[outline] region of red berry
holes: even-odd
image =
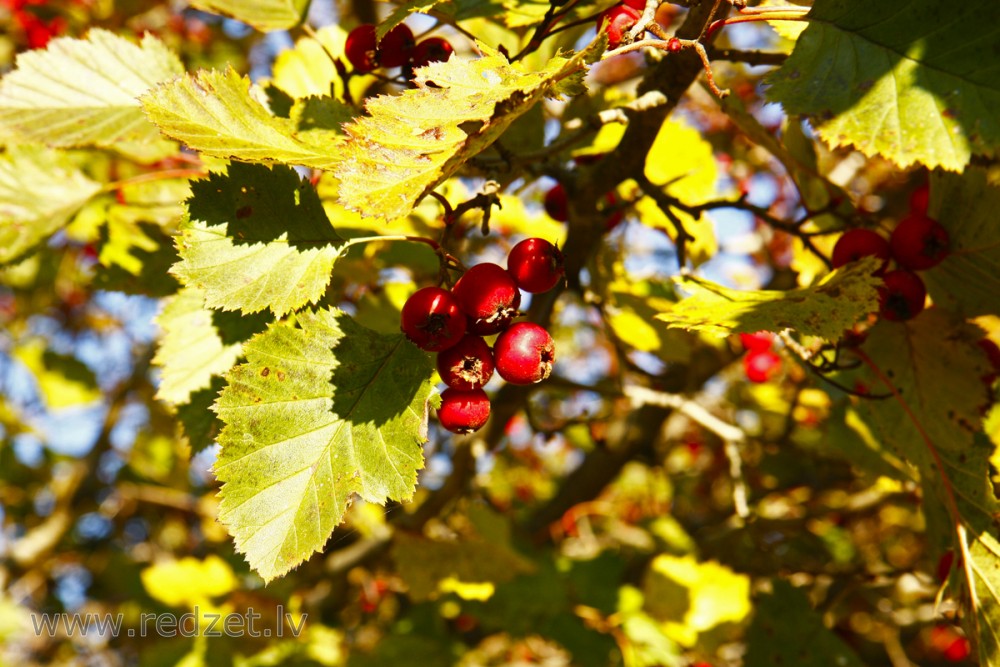
[[[564,258],[559,248],[546,240],[539,238],[528,238],[516,244],[509,253],[507,263],[508,271],[513,277],[518,287],[529,293],[539,293],[548,291],[557,285],[564,275]]]
[[[774,334],[766,331],[761,331],[754,333],[741,333],[739,334],[742,345],[748,352],[769,350],[773,344]]]
[[[929,205],[929,185],[923,184],[913,190],[909,199],[909,208],[912,215],[922,216],[926,215]]]
[[[954,562],[954,558],[955,554],[953,550],[949,549],[939,558],[936,569],[936,573],[938,581],[943,582],[948,579]]]
[[[971,653],[971,648],[970,643],[966,637],[960,637],[956,639],[945,649],[944,654],[945,659],[950,662],[961,662],[966,660]]]
[[[623,209],[618,206],[618,197],[614,191],[609,191],[604,196],[604,200],[605,204],[602,211],[606,212],[611,211],[605,221],[605,229],[609,231],[615,228],[624,220],[625,214]]]
[[[442,427],[451,432],[461,434],[470,433],[479,429],[487,422],[490,414],[490,402],[486,393],[481,389],[477,389],[466,391],[450,388],[442,393],[441,405],[438,410],[438,418]]]
[[[837,241],[834,247],[832,255],[832,263],[834,268],[838,268],[867,256],[872,256],[882,259],[883,263],[879,273],[884,272],[890,257],[890,249],[889,242],[876,232],[866,229],[851,229],[843,234]]]
[[[494,373],[494,362],[492,352],[488,344],[481,337],[470,334],[466,334],[456,345],[439,353],[437,357],[437,369],[442,379],[449,387],[462,390],[469,390],[481,388],[487,383]]]
[[[546,379],[551,373],[554,361],[554,343],[548,331],[539,325],[531,322],[520,322],[512,325],[497,338],[494,347],[494,355],[497,371],[501,377],[512,384],[533,384]]]
[[[641,11],[629,6],[619,4],[599,14],[597,22],[599,30],[603,29],[607,34],[609,43],[607,48],[614,49],[621,45],[628,32],[636,23],[641,15]]]
[[[377,49],[376,28],[371,24],[362,24],[351,31],[346,38],[345,47],[345,56],[357,72],[370,72],[378,67]]]
[[[378,61],[384,67],[390,68],[403,66],[410,61],[415,45],[414,35],[409,27],[404,24],[399,24],[386,33],[378,45]]]
[[[640,11],[641,13],[644,9],[646,4],[645,0],[622,0],[622,4],[624,5]]]
[[[978,345],[986,355],[994,371],[1000,374],[1000,349],[994,341],[988,338],[984,338],[978,341]]]
[[[884,286],[879,289],[881,315],[890,321],[904,321],[916,317],[924,308],[926,296],[926,289],[922,280],[914,273],[904,270],[896,270],[886,273],[883,278]]]
[[[931,268],[940,263],[950,252],[950,239],[947,230],[936,221],[923,215],[913,215],[902,220],[893,232],[890,238],[892,256],[900,266],[912,270],[923,270]]]
[[[781,357],[770,349],[756,350],[748,352],[743,358],[743,364],[746,376],[749,381],[756,383],[762,383],[766,382],[779,372],[781,368]]]
[[[561,222],[567,221],[568,217],[568,205],[567,196],[565,190],[561,184],[555,184],[545,195],[543,204],[548,215],[555,220]]]
[[[467,324],[466,318],[452,294],[446,290],[434,286],[423,288],[414,293],[404,304],[401,314],[401,327],[407,338],[422,349],[429,351],[442,351],[454,345],[465,335]]]
[[[683,47],[679,39],[675,37],[673,37],[668,40],[666,50],[671,53],[676,53],[682,50]]]
[[[447,61],[454,50],[451,44],[445,39],[438,37],[430,37],[417,44],[413,51],[412,57],[413,67],[422,67],[430,64],[434,62],[442,62]]]
[[[505,329],[517,313],[517,309],[520,304],[520,293],[512,275],[498,265],[491,263],[482,263],[472,267],[458,280],[452,291],[461,309],[469,319],[469,332],[479,335],[492,335]]]

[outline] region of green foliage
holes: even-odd
[[[257,0],[250,2],[243,0],[195,0],[192,5],[203,10],[232,17],[249,24],[262,31],[285,30],[300,24],[306,15],[310,2],[309,0]]]

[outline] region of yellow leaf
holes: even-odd
[[[188,557],[175,561],[169,561],[158,563],[144,569],[141,573],[142,583],[151,597],[170,606],[191,606],[203,604],[210,598],[224,595],[236,588],[237,580],[230,566],[218,556],[210,555],[204,560]]]

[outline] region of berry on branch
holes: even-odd
[[[458,280],[453,289],[453,294],[461,309],[469,318],[469,332],[482,336],[495,334],[505,329],[516,315],[520,300],[520,293],[512,275],[498,265],[491,263],[482,263],[472,267]]]
[[[452,293],[439,287],[432,286],[420,289],[407,300],[401,311],[401,329],[410,341],[426,351],[442,351],[454,345],[464,336],[467,326],[467,321]]]
[[[539,325],[531,322],[520,322],[514,324],[500,335],[494,344],[494,357],[498,374],[509,383],[526,385],[537,383],[547,378],[551,373],[555,358],[553,341],[548,331]]]

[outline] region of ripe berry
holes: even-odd
[[[507,263],[508,271],[513,277],[518,287],[529,293],[538,293],[545,292],[555,287],[563,277],[565,270],[563,264],[564,258],[560,250],[549,241],[539,238],[528,238],[516,244],[509,253]]]
[[[390,68],[403,66],[410,61],[415,45],[414,35],[409,27],[404,24],[399,24],[387,32],[378,45],[378,61],[384,67]]]
[[[546,192],[543,203],[547,214],[556,221],[563,222],[568,221],[568,205],[567,196],[565,190],[561,184],[557,184]]]
[[[923,270],[931,268],[940,263],[950,252],[950,239],[947,230],[936,221],[923,215],[911,215],[900,222],[890,237],[890,245],[893,258],[903,267],[912,270]]]
[[[878,273],[884,272],[890,257],[890,246],[888,241],[876,232],[866,229],[851,229],[843,234],[837,241],[834,247],[832,255],[832,263],[834,268],[838,268],[867,256],[874,256],[883,260],[882,267]]]
[[[414,293],[405,303],[401,312],[401,328],[408,339],[422,349],[429,351],[441,351],[455,345],[465,333],[467,326],[466,318],[452,294],[446,290],[434,286],[423,288]]]
[[[492,352],[488,344],[479,336],[467,334],[455,345],[437,355],[437,370],[442,379],[449,387],[466,391],[483,387],[494,374],[494,362]]]
[[[507,327],[510,322],[517,314],[517,309],[520,304],[520,293],[512,275],[498,265],[491,263],[482,263],[472,267],[458,280],[452,291],[461,309],[469,319],[468,330],[472,333],[483,336],[498,333]]]
[[[621,45],[628,32],[636,23],[641,15],[641,11],[627,5],[619,4],[601,13],[597,21],[599,31],[602,29],[608,34],[608,49],[614,49]]]
[[[351,31],[346,38],[345,47],[345,56],[357,72],[370,72],[378,67],[377,49],[376,28],[371,24],[362,24]]]
[[[781,367],[781,357],[776,353],[769,349],[762,350],[754,350],[747,353],[743,358],[743,364],[745,373],[748,380],[754,383],[762,383],[766,382],[780,371]]]
[[[676,53],[682,50],[683,46],[679,39],[675,37],[668,39],[666,50],[671,53]]]
[[[922,184],[912,191],[909,200],[909,208],[912,215],[922,216],[926,215],[929,204],[929,186],[926,184]]]
[[[486,393],[481,389],[477,389],[466,391],[450,388],[442,393],[441,405],[438,411],[438,418],[442,427],[451,432],[461,434],[470,433],[479,429],[487,422],[490,414],[490,402]]]
[[[645,0],[622,0],[622,4],[637,10],[641,12],[644,10],[646,4]]]
[[[773,344],[774,334],[766,331],[761,331],[754,333],[741,333],[739,334],[742,345],[749,352],[769,350]]]
[[[438,37],[430,37],[417,44],[412,53],[412,61],[413,67],[422,67],[434,62],[442,62],[447,61],[454,50],[451,44],[445,39]]]
[[[502,378],[513,384],[533,384],[546,379],[551,373],[554,361],[554,343],[548,331],[539,325],[531,322],[520,322],[512,325],[497,338],[494,347],[494,355],[497,371]]]
[[[926,296],[926,289],[922,280],[914,273],[904,270],[896,270],[886,273],[883,278],[884,286],[879,291],[881,307],[881,315],[890,321],[905,321],[911,319],[920,313],[924,308]]]

